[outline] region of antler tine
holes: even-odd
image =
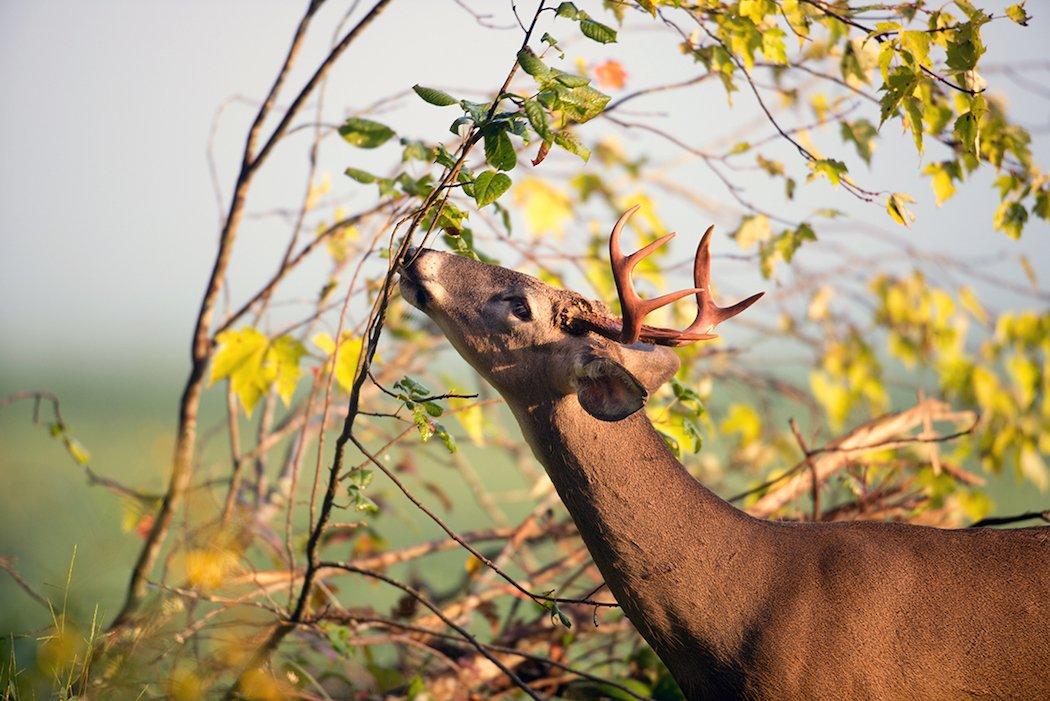
[[[715,226],[710,226],[704,234],[698,246],[694,261],[694,284],[699,291],[695,294],[698,308],[697,314],[692,324],[682,332],[691,333],[702,332],[744,311],[765,294],[760,292],[751,296],[744,300],[725,308],[721,308],[714,304],[710,294],[710,240]]]
[[[622,253],[619,236],[630,217],[640,208],[638,204],[629,209],[618,219],[611,232],[609,244],[610,262],[622,312],[622,323],[621,342],[629,344],[640,340],[645,316],[656,309],[700,291],[696,289],[687,289],[667,294],[645,301],[639,296],[634,288],[631,276],[636,264],[660,246],[674,238],[676,234],[672,233],[662,237],[627,256]],[[655,336],[662,338],[668,334],[677,334],[672,330],[644,327]]]

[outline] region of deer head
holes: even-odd
[[[677,372],[680,360],[670,347],[717,337],[709,331],[717,324],[743,311],[761,297],[762,292],[727,308],[716,307],[709,291],[711,227],[702,237],[694,261],[694,287],[645,301],[634,289],[630,274],[640,260],[675,236],[670,233],[630,255],[622,255],[619,238],[623,227],[637,206],[622,215],[611,232],[609,251],[623,317],[613,317],[603,303],[589,300],[574,292],[554,288],[527,274],[424,248],[411,253],[401,270],[400,285],[404,298],[435,321],[462,356],[505,397],[512,408],[566,395],[575,395],[586,412],[603,421],[619,421],[641,409],[650,394]],[[694,294],[697,306],[696,318],[686,329],[676,330],[644,325],[644,317],[655,309]]]

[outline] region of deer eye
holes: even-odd
[[[507,299],[510,306],[511,313],[516,317],[523,321],[528,321],[532,320],[532,313],[527,301],[524,297],[511,297]]]

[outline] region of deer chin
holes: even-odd
[[[436,321],[435,314],[447,294],[444,288],[417,265],[413,263],[402,267],[399,272],[399,287],[403,298],[412,306],[425,313]]]

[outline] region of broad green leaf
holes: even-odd
[[[359,183],[368,184],[376,182],[378,178],[374,175],[363,170],[351,167],[347,167],[343,173]]]
[[[556,16],[563,17],[573,20],[577,20],[580,14],[578,9],[573,2],[561,2],[555,10]]]
[[[477,175],[474,184],[474,196],[479,208],[483,207],[495,201],[510,188],[512,181],[506,174],[487,170]]]
[[[550,73],[557,82],[567,87],[577,87],[587,85],[591,80],[583,76],[577,75],[554,69]]]
[[[339,130],[340,135],[349,143],[360,148],[372,149],[382,145],[395,135],[394,131],[385,125],[368,119],[354,117],[346,120]]]
[[[524,101],[524,112],[531,126],[544,141],[548,141],[552,140],[548,117],[546,110],[533,98],[529,98]]]
[[[601,113],[610,100],[610,96],[603,93],[588,85],[582,85],[568,90],[562,89],[557,92],[558,108],[575,123],[582,123],[588,121]]]
[[[581,32],[587,37],[597,42],[604,44],[616,42],[617,36],[617,32],[612,28],[588,18],[581,20],[579,24]]]
[[[448,106],[458,104],[458,100],[447,93],[440,90],[415,84],[412,88],[420,98],[429,103],[438,106]]]
[[[534,77],[541,76],[548,74],[550,70],[528,47],[518,52],[517,57],[518,63],[527,74]]]
[[[506,131],[496,128],[491,128],[484,133],[484,149],[486,160],[490,165],[499,170],[512,170],[516,164],[516,155],[512,144]]]

